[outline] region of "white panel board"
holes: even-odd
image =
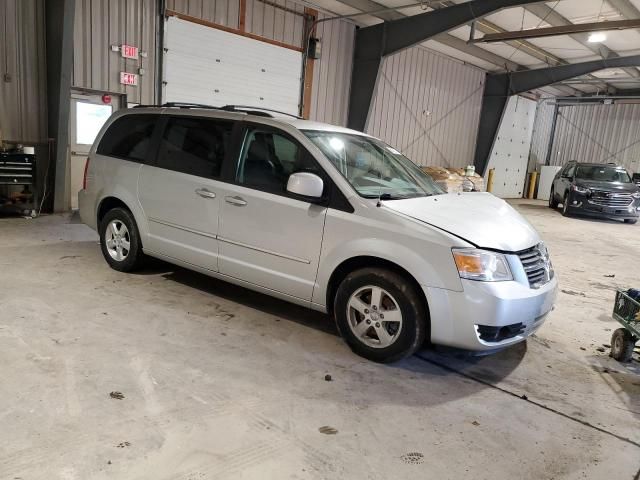
[[[518,96],[513,96],[509,98],[491,154],[488,169],[495,168],[492,193],[502,198],[521,198],[524,190],[527,170],[528,158],[530,149],[537,102]]]
[[[243,105],[274,109],[297,115],[299,110],[301,87],[302,56],[300,52],[169,16],[166,26],[166,45],[163,102],[182,102],[201,103],[219,106],[230,104]]]
[[[541,166],[540,171],[540,178],[538,186],[537,199],[544,200],[549,200],[552,184],[556,174],[563,167],[557,166]]]

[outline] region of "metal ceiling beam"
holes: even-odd
[[[565,60],[532,43],[525,40],[512,40],[504,42],[515,49],[514,53],[518,51],[537,59],[543,63],[550,66],[563,65],[569,63]],[[474,28],[486,35],[490,34],[506,32],[503,28],[483,18],[475,23]],[[585,93],[578,89],[566,86],[565,89],[571,89],[570,94],[580,95]],[[443,1],[438,8],[453,5],[456,3],[450,0],[448,1]],[[598,86],[603,89],[610,89],[604,82]]]
[[[567,61],[553,54],[534,44],[524,40],[512,40],[505,43],[517,50],[539,60],[540,62],[551,66],[568,64]],[[506,31],[506,30],[484,18],[475,22],[473,28],[485,34],[501,33]],[[459,0],[454,1],[450,0],[446,0],[432,8],[443,8],[458,4]],[[572,94],[580,95],[585,92],[569,87],[564,87],[572,89]],[[602,83],[601,88],[606,89],[608,88],[606,84]]]
[[[538,38],[554,36],[567,35],[577,33],[622,30],[636,28],[640,28],[640,19],[632,19],[630,20],[622,20],[586,23],[562,26],[556,26],[544,28],[536,28],[524,30],[485,34],[483,37],[471,40],[472,43],[485,43],[504,42],[510,40],[515,40],[531,38]]]
[[[504,8],[533,3],[529,0],[475,0],[466,3],[385,22],[372,26],[358,29],[356,33],[349,105],[348,126],[358,130],[364,130],[373,95],[382,58],[423,42],[437,35]]]
[[[640,66],[640,55],[613,58],[545,68],[533,70],[500,74],[488,74],[486,79],[474,161],[476,170],[484,174],[487,166],[508,98],[513,95],[556,83],[607,68],[613,68],[635,66]]]
[[[629,0],[607,0],[610,5],[615,9],[619,11],[623,17],[630,19],[634,19],[640,17],[640,10],[633,5]]]
[[[572,22],[544,3],[526,5],[524,8],[531,13],[552,26],[559,26],[572,25]],[[588,41],[588,35],[583,33],[569,34],[571,38],[581,44],[594,53],[599,55],[603,58],[615,58],[620,55],[611,50],[602,43],[592,43]],[[640,72],[634,67],[624,68],[626,73],[636,78],[640,78]]]
[[[444,45],[455,49],[461,52],[497,66],[505,70],[512,71],[518,70],[522,68],[519,64],[477,46],[468,44],[466,41],[447,33],[442,33],[433,37],[432,39]],[[386,8],[383,5],[372,0],[339,0],[341,3],[353,8],[362,11],[362,14],[370,15],[380,19],[390,21],[407,17],[398,10]]]
[[[475,45],[469,44],[464,40],[447,33],[443,33],[435,36],[431,39],[443,45],[453,48],[465,54],[472,56],[489,63],[498,66],[507,71],[516,71],[522,69],[523,67],[517,63],[500,56]]]

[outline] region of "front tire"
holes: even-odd
[[[636,219],[625,219],[624,222],[628,224],[636,224],[638,220]]]
[[[566,217],[570,216],[569,207],[569,201],[570,203],[569,195],[567,192],[564,197],[563,202],[562,215]]]
[[[349,273],[339,286],[334,301],[334,315],[338,329],[348,345],[356,354],[373,361],[383,363],[390,363],[412,355],[422,346],[427,334],[427,313],[426,308],[415,287],[404,277],[389,270],[378,268],[366,268]]]
[[[140,268],[144,259],[140,237],[136,222],[131,212],[123,208],[114,208],[106,213],[100,223],[99,230],[101,250],[106,261],[113,269],[123,272],[131,272]]]

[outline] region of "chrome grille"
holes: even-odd
[[[593,190],[589,199],[590,203],[602,206],[615,207],[629,207],[633,201],[631,194],[623,193],[616,193]]]
[[[553,278],[554,274],[552,266],[545,246],[542,243],[532,248],[524,251],[518,254],[529,282],[530,288],[538,288],[549,282]]]

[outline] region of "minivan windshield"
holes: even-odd
[[[418,168],[415,164],[393,148],[379,140],[366,136],[325,131],[302,131],[306,136],[317,146],[360,195],[367,198],[380,198],[389,200],[430,196],[444,193],[431,177]]]
[[[628,183],[631,183],[631,179],[627,171],[619,167],[602,165],[579,165],[576,170],[575,178],[579,179],[595,181]]]

